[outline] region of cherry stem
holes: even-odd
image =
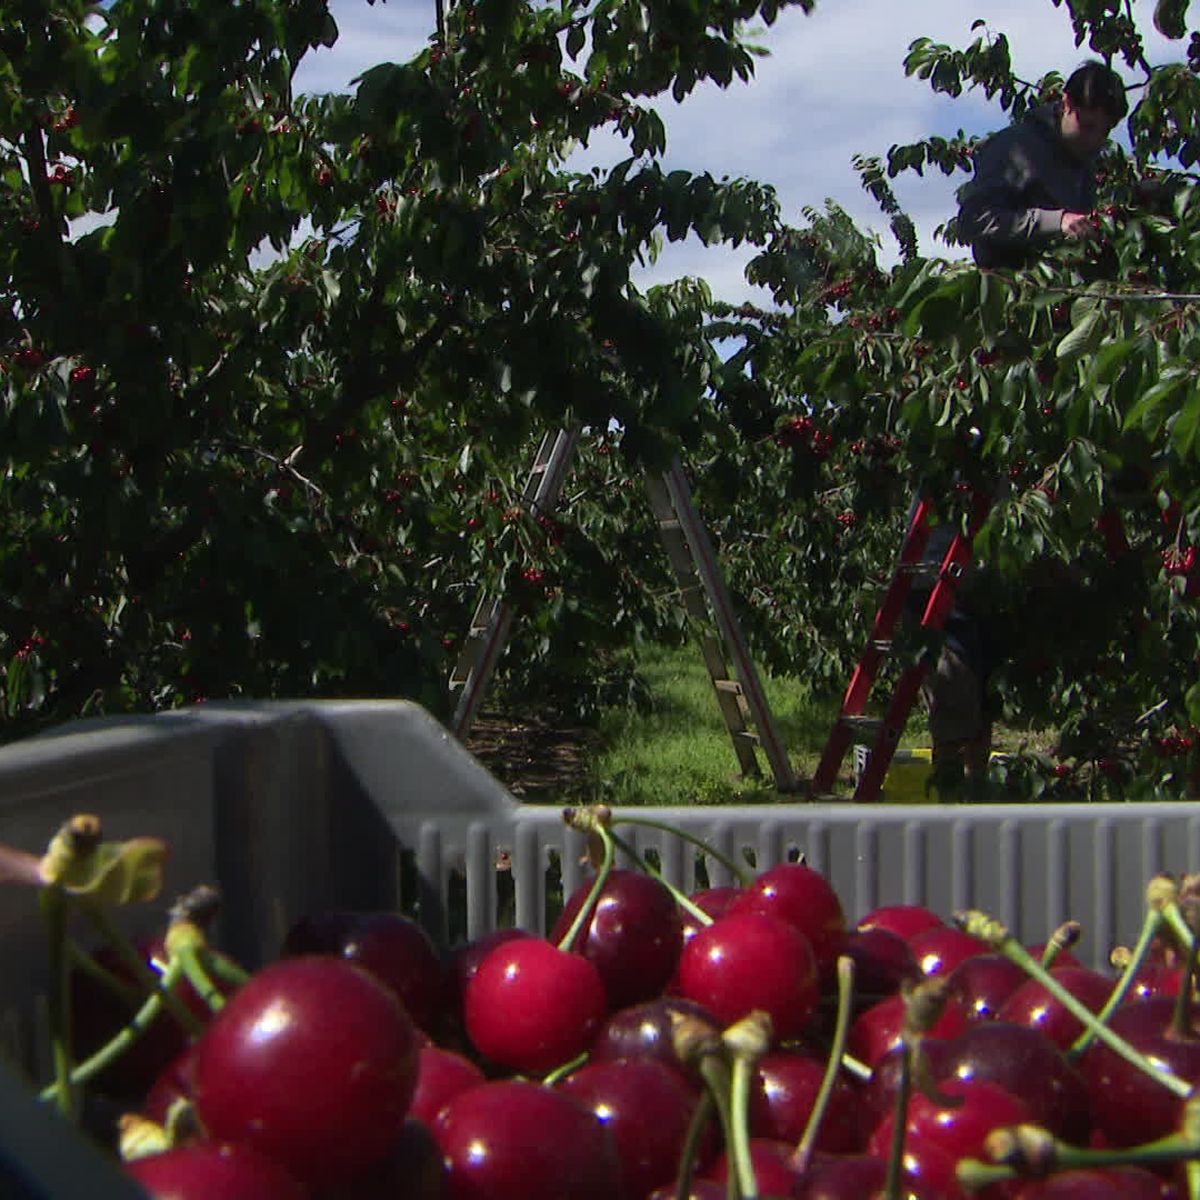
[[[585,1051],[574,1058],[552,1069],[541,1081],[546,1086],[553,1086],[582,1066],[586,1064],[590,1056],[590,1051]]]
[[[99,963],[73,939],[68,939],[68,951],[72,964],[104,986],[112,995],[131,1008],[142,999],[142,995],[138,990],[127,985],[113,973]]]
[[[1106,1025],[1113,1012],[1121,1005],[1131,989],[1136,977],[1147,957],[1152,943],[1163,922],[1163,916],[1158,909],[1153,907],[1148,909],[1139,937],[1129,960],[1109,997],[1095,1017],[1101,1025]],[[1087,1027],[1069,1048],[1066,1056],[1072,1060],[1080,1058],[1096,1038],[1095,1028]]]
[[[92,923],[121,956],[147,993],[152,993],[159,990],[159,977],[155,975],[138,951],[112,921],[104,908],[98,904],[85,902],[80,904],[81,911]],[[162,992],[165,1008],[189,1036],[199,1035],[204,1025],[187,1007],[174,992]]]
[[[749,1130],[749,1112],[750,1094],[755,1065],[754,1058],[744,1054],[736,1054],[733,1061],[731,1076],[731,1113],[732,1139],[730,1150],[733,1160],[731,1175],[735,1172],[742,1200],[757,1200],[759,1193],[752,1155]]]
[[[87,1059],[76,1066],[71,1075],[71,1082],[75,1084],[86,1083],[111,1063],[117,1060],[149,1027],[164,1010],[163,992],[171,990],[177,985],[183,974],[181,965],[176,961],[170,965],[160,983],[160,988],[148,997],[127,1024],[107,1043]],[[47,1100],[53,1097],[56,1085],[50,1085],[40,1093],[40,1099]]]
[[[711,1092],[706,1088],[701,1094],[692,1115],[681,1152],[675,1191],[675,1200],[689,1200],[702,1139],[715,1111],[715,1102]]]
[[[706,1084],[708,1092],[716,1107],[726,1146],[730,1148],[729,1153],[734,1153],[735,1137],[730,1102],[730,1079],[729,1068],[718,1054],[703,1054],[698,1063],[698,1069]],[[736,1171],[729,1169],[727,1179],[727,1200],[737,1200],[739,1183]]]
[[[822,1122],[827,1111],[841,1066],[851,1018],[854,982],[854,959],[843,955],[837,959],[838,998],[834,1034],[825,1074],[801,1139],[792,1157],[792,1166],[798,1175],[803,1175],[808,1169]]]
[[[239,987],[250,979],[250,973],[228,956],[210,947],[206,952],[205,963],[213,975],[227,983]]]
[[[49,1090],[63,1116],[71,1122],[75,1117],[75,1097],[71,1079],[72,1071],[70,1036],[70,985],[67,946],[67,899],[60,886],[50,885],[41,891],[41,908],[46,923],[49,947],[49,987],[47,1003],[55,1080]]]
[[[623,853],[642,871],[659,882],[671,893],[677,904],[704,927],[713,923],[713,918],[706,913],[685,894],[662,875],[662,873],[634,850],[631,845],[615,833],[609,833],[615,845]]]
[[[1181,1038],[1193,1036],[1191,1025],[1191,996],[1195,975],[1198,937],[1196,932],[1191,929],[1183,915],[1177,900],[1171,899],[1162,905],[1161,912],[1163,920],[1175,936],[1186,955],[1182,981],[1173,1012],[1173,1029],[1176,1035]]]
[[[1132,1065],[1153,1078],[1181,1098],[1191,1095],[1191,1085],[1173,1073],[1157,1066],[1107,1026],[1100,1023],[1094,1013],[1039,964],[1009,932],[1003,924],[976,910],[958,915],[959,924],[969,933],[980,938],[1021,967],[1041,984],[1050,994],[1112,1050]]]
[[[1183,1134],[1176,1132],[1156,1141],[1122,1149],[1095,1149],[1078,1147],[1057,1140],[1053,1140],[1052,1167],[1053,1172],[1102,1167],[1176,1163],[1182,1160],[1195,1161],[1200,1155],[1200,1145]],[[993,1183],[1023,1178],[1025,1174],[1015,1166],[990,1163],[968,1158],[959,1163],[956,1174],[960,1183],[970,1191],[982,1189]]]
[[[913,1060],[916,1050],[906,1033],[902,1042],[903,1050],[900,1061],[900,1069],[894,1108],[892,1137],[883,1200],[902,1200],[902,1170],[908,1111],[912,1086]]]
[[[203,949],[191,946],[178,947],[171,964],[178,961],[183,974],[214,1015],[222,1010],[226,1002],[224,996],[214,983],[206,967],[207,956]]]
[[[727,856],[696,835],[652,818],[622,814],[613,818],[613,824],[630,824],[648,827],[677,836],[696,847],[722,864],[737,878],[741,886],[748,887],[754,882],[754,876],[746,866]]]
[[[613,836],[605,825],[597,823],[590,832],[595,832],[600,839],[603,849],[603,857],[589,892],[566,933],[558,943],[558,950],[570,951],[576,938],[590,919],[613,867],[615,856],[615,845]]]

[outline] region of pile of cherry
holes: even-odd
[[[1153,881],[1143,936],[1110,975],[1080,965],[1066,936],[1025,948],[981,913],[959,914],[954,923],[918,905],[890,905],[850,920],[825,877],[802,863],[785,863],[730,886],[680,896],[643,863],[614,865],[623,843],[601,816],[567,815],[591,833],[593,877],[571,897],[549,938],[503,928],[441,955],[416,923],[396,913],[311,914],[292,927],[279,959],[239,983],[197,980],[195,966],[212,960],[194,922],[186,924],[189,970],[176,992],[204,1027],[191,1037],[165,1012],[88,1084],[99,1093],[138,1098],[120,1122],[124,1166],[152,1196],[202,1200],[745,1200],[755,1197],[840,1198],[1158,1198],[1196,1196],[1200,1133],[1189,1090],[1200,1077],[1200,1023],[1192,1017],[1193,879]],[[128,1019],[129,1010],[91,975],[73,976],[76,1054],[97,1049]],[[174,952],[161,942],[141,947],[162,977]],[[99,956],[114,978],[125,968]]]

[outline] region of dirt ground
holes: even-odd
[[[465,746],[518,798],[530,802],[556,803],[562,799],[575,799],[587,790],[589,779],[588,763],[595,735],[587,730],[553,725],[538,717],[520,719],[484,712],[477,719]]]

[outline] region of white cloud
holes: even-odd
[[[960,47],[970,43],[975,18],[1008,35],[1017,75],[1031,80],[1050,70],[1068,71],[1091,52],[1075,45],[1068,12],[1043,0],[921,0],[819,0],[816,12],[807,18],[799,9],[786,10],[775,24],[754,37],[771,55],[756,61],[756,76],[749,85],[701,86],[679,106],[668,100],[658,105],[668,134],[667,166],[760,180],[776,188],[786,219],[797,221],[804,205],[821,207],[828,196],[883,236],[886,262],[894,259],[894,246],[883,216],[862,189],[850,161],[855,152],[884,155],[893,144],[911,142],[935,132],[979,134],[1006,123],[999,105],[975,93],[956,100],[934,94],[926,82],[905,77],[902,64],[910,42],[922,35]],[[405,3],[364,5],[361,0],[336,0],[332,7],[342,34],[336,47],[315,55],[302,68],[297,83],[305,91],[347,88],[352,77],[378,61],[402,61],[424,47],[433,28],[432,3],[416,9]],[[637,276],[644,283],[686,274],[705,276],[716,294],[735,303],[746,299],[765,304],[767,293],[746,284],[741,272],[753,248],[704,247],[695,239],[667,246],[657,264]],[[957,254],[932,243],[932,230],[954,212],[954,189],[966,176],[947,178],[937,170],[923,178],[903,175],[893,186],[916,223],[924,251]],[[1158,38],[1150,22],[1155,0],[1134,0],[1152,63],[1179,57],[1182,45]],[[600,137],[571,166],[610,165],[622,152]]]

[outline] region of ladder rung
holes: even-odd
[[[882,728],[884,723],[882,718],[873,717],[857,715],[843,715],[839,717],[839,723],[843,726],[852,730],[863,732],[876,733]]]
[[[887,654],[891,652],[894,644],[891,639],[874,639],[869,644],[869,648],[881,654]]]
[[[719,692],[724,692],[736,695],[740,695],[743,691],[741,683],[735,680],[725,679],[713,679],[713,687]]]
[[[736,740],[740,740],[757,746],[760,742],[759,735],[755,732],[748,730],[740,730],[732,732],[732,737]]]
[[[898,575],[915,576],[926,576],[933,580],[940,576],[941,569],[940,564],[923,561],[898,564],[896,572]]]

